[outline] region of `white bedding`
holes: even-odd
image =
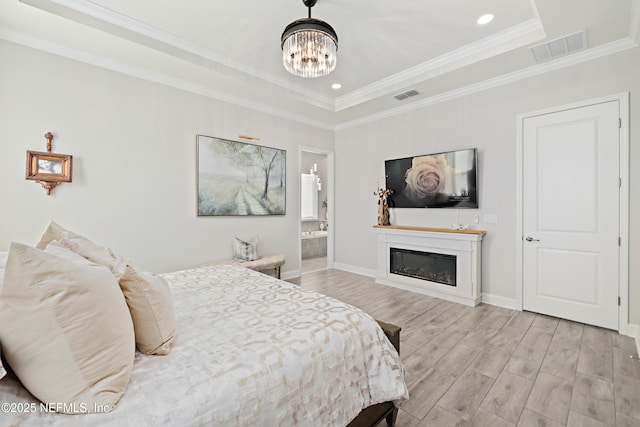
[[[407,399],[408,395],[398,355],[375,321],[357,308],[298,286],[241,267],[215,266],[164,274],[171,287],[177,319],[177,338],[171,353],[166,356],[148,356],[137,352],[130,384],[115,410],[107,413],[84,415],[63,415],[47,411],[10,375],[0,380],[0,424],[5,425],[36,426],[164,426],[344,426],[365,407],[385,401]]]

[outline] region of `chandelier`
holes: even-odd
[[[336,33],[330,25],[321,20],[311,18],[311,8],[315,5],[317,0],[303,0],[304,5],[308,8],[308,18],[301,18],[289,24],[285,29],[281,37],[281,45],[283,52],[283,64],[287,71],[294,75],[306,78],[312,78],[324,76],[333,71],[336,65],[336,55],[338,47],[338,38]]]

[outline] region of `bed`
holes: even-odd
[[[242,267],[226,265],[205,267],[163,274],[170,288],[177,324],[175,341],[169,354],[160,356],[136,352],[130,379],[126,391],[113,410],[104,413],[69,415],[48,410],[24,388],[11,372],[0,380],[1,425],[38,426],[156,426],[169,425],[192,426],[354,426],[375,425],[382,420],[393,426],[397,410],[395,405],[408,398],[403,369],[398,354],[399,328],[376,321],[355,307],[296,285]]]

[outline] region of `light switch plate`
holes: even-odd
[[[484,214],[483,217],[483,223],[490,224],[494,224],[498,223],[498,215],[496,214]]]

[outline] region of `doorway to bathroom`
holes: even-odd
[[[334,154],[330,151],[309,147],[300,147],[299,166],[300,173],[299,242],[299,249],[301,274],[317,271],[333,267],[333,234]]]

